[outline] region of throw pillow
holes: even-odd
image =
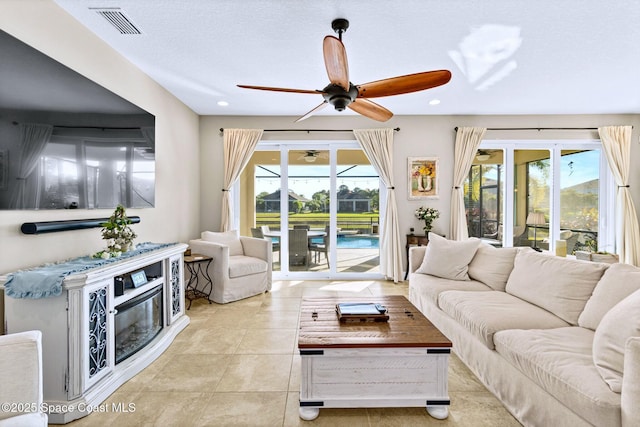
[[[238,236],[238,230],[233,230],[225,232],[215,232],[205,231],[201,233],[201,239],[203,240],[212,242],[229,246],[229,256],[244,255],[242,244]]]
[[[605,314],[594,333],[593,346],[593,360],[600,375],[613,392],[621,393],[624,363],[624,354],[625,344],[628,337],[640,337],[640,289],[621,301]]]
[[[506,292],[549,311],[572,325],[577,325],[579,316],[582,312],[596,285],[609,265],[598,263],[574,260],[533,251],[518,251],[514,260],[514,267],[509,277],[505,288]]]
[[[477,280],[498,291],[504,291],[510,274],[514,266],[514,259],[518,249],[513,247],[509,248],[496,248],[491,245],[486,243],[480,244],[476,253],[468,267],[468,274],[471,279]]]
[[[455,280],[470,280],[468,274],[468,266],[471,260],[474,256],[480,243],[480,239],[474,238],[464,241],[456,241],[448,240],[434,233],[428,233],[428,239],[429,241],[425,251],[425,255],[422,264],[416,271],[416,273],[428,274],[443,278]]]
[[[619,302],[635,291],[640,289],[640,268],[627,264],[615,263],[610,266],[597,284],[591,297],[587,302],[585,307],[578,320],[579,326],[595,330],[606,313]]]

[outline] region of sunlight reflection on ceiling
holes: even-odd
[[[506,77],[517,68],[517,62],[513,57],[522,44],[521,32],[520,27],[490,24],[486,24],[479,27],[471,29],[470,33],[458,44],[458,50],[450,50],[448,54],[465,76],[470,84],[478,91],[483,91]]]

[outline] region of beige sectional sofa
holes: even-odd
[[[412,247],[409,254],[409,297],[412,303],[453,342],[453,350],[515,417],[525,426],[640,426],[640,268],[622,264],[609,265],[558,257],[533,251],[529,248],[495,248],[474,239],[462,242],[452,242],[431,234],[428,247]]]

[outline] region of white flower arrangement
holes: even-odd
[[[433,226],[433,222],[440,217],[440,213],[437,209],[429,207],[422,207],[422,206],[415,210],[415,216],[419,219],[424,221],[426,226],[422,227],[427,234],[431,230]]]

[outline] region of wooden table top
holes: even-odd
[[[380,297],[356,298],[345,297],[337,298],[303,298],[301,305],[301,312],[299,324],[298,348],[373,348],[396,347],[451,347],[452,343],[414,306],[403,296],[382,296]],[[389,318],[387,322],[340,323],[336,311],[336,304],[346,302],[370,302],[382,304],[386,307]]]
[[[206,261],[212,260],[212,257],[205,255],[194,253],[193,254],[184,256],[184,262],[186,263],[190,263]]]

